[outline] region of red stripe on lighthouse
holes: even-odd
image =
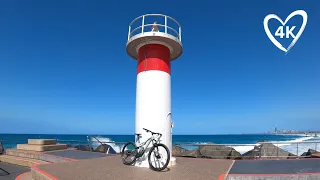
[[[157,70],[166,72],[170,74],[170,50],[166,46],[158,44],[147,44],[147,45],[140,47],[138,53],[138,74],[141,72],[151,70]]]

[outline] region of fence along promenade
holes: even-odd
[[[213,158],[220,159],[218,158],[227,159],[279,159],[308,158],[312,157],[312,154],[316,154],[320,153],[319,148],[320,141],[303,141],[301,142],[259,142],[255,144],[202,144],[180,143],[176,143],[173,152],[175,149],[176,156],[186,157],[207,158]],[[290,147],[290,151],[286,150]]]
[[[173,143],[173,156],[181,157],[185,157],[223,159],[274,159],[279,158],[284,159],[291,158],[310,158],[314,154],[319,154],[319,148],[320,141],[304,141],[300,142],[259,142],[255,144],[217,144],[209,143],[205,144],[203,143],[199,144],[191,143]],[[126,142],[100,141],[97,137],[93,136],[88,136],[87,141],[75,140],[63,140],[57,139],[57,142],[67,144],[71,147],[74,147],[84,151],[97,151],[105,153],[109,153],[112,147],[118,154]],[[2,143],[5,150],[7,144],[11,143],[20,142],[24,142],[28,140],[0,140],[0,144]],[[291,151],[284,150],[289,146],[291,147]],[[98,147],[101,146],[107,147],[104,149]],[[293,153],[293,148],[295,149]]]

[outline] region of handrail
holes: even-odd
[[[66,140],[56,139],[57,142],[77,142],[82,143],[86,143],[89,141],[81,140]],[[6,140],[8,139],[2,140],[0,138],[0,142],[5,142],[3,143],[9,142],[7,143],[12,142],[26,142],[29,140],[25,139],[27,140]],[[106,141],[100,141],[100,143],[108,143],[121,144],[125,144],[128,142],[122,142]]]
[[[146,24],[143,26],[139,26],[132,30],[129,35],[131,37],[134,32],[138,30],[144,28],[142,27],[147,27],[155,25],[157,25],[161,27],[166,27],[166,25],[158,24]],[[178,37],[179,35],[179,34],[176,30],[171,27],[167,26],[167,28],[168,28],[173,31],[174,31],[174,34],[175,32]]]
[[[91,137],[98,141],[103,147],[106,147],[105,146],[97,137],[93,136],[89,136],[91,139]],[[106,152],[105,148],[104,149],[104,154]],[[108,153],[109,151],[110,146],[107,151]],[[91,147],[91,143],[90,146]],[[90,149],[91,149],[92,148],[90,148]]]
[[[147,15],[143,15],[136,18],[129,24],[128,40],[128,42],[133,35],[131,35],[139,29],[141,29],[141,33],[138,34],[142,34],[145,33],[144,27],[147,27],[155,25],[159,26],[164,27],[165,31],[161,33],[169,34],[171,35],[173,34],[168,33],[167,29],[173,30],[172,31],[176,34],[174,35],[181,43],[181,26],[178,22],[178,21],[171,17],[166,15],[160,14],[145,14]],[[164,17],[165,24],[145,24],[145,17],[156,16]],[[169,26],[168,26],[167,22],[169,18],[171,20],[178,25],[178,31],[175,29]],[[132,30],[132,27],[131,27],[137,20],[141,19],[142,17],[142,25],[137,27]],[[160,30],[159,32],[161,32]]]
[[[278,145],[290,145],[290,147],[295,148],[296,148],[296,153],[295,151],[294,153],[295,149],[291,149],[290,153],[291,153],[290,157],[310,157],[312,155],[301,155],[301,153],[303,153],[309,149],[316,150],[314,151],[319,151],[320,147],[320,145],[319,147],[320,141],[312,141],[292,142],[281,141],[277,142],[258,142],[254,144],[225,144],[203,143],[182,143],[176,142],[172,144],[175,146],[179,146],[187,150],[191,150],[194,148],[192,147],[198,148],[201,146],[206,146],[205,151],[215,151],[214,149],[210,149],[210,146],[225,146],[237,149],[237,146],[252,146],[251,151],[255,147],[260,147],[264,144],[272,144],[275,146],[273,150],[274,155],[269,155],[258,157],[261,158],[277,158],[288,157],[290,156],[281,156],[280,151],[282,149],[286,151],[283,147]],[[108,143],[113,144],[117,144],[121,146],[122,145],[128,142],[101,141],[98,138],[94,136],[90,136],[90,138],[93,137],[96,141],[102,145]],[[0,138],[0,142],[2,142],[3,146],[6,147],[6,143],[8,143],[8,145],[13,144],[17,144],[12,142],[25,142],[28,140],[11,140],[7,139],[1,140]],[[59,142],[76,142],[85,144],[88,143],[88,139],[87,141],[81,140],[62,140],[56,139],[58,143]],[[302,148],[301,144],[312,144],[312,145]],[[187,148],[190,145],[191,149]],[[269,149],[269,146],[265,148]],[[90,150],[91,152],[91,148],[90,146]],[[293,154],[294,156],[291,155]]]
[[[230,151],[230,149],[210,149],[210,146],[223,146],[231,148],[236,151],[237,147],[244,146],[249,146],[253,147],[251,148],[241,152],[246,154],[252,151],[252,155],[259,159],[262,158],[293,158],[291,157],[300,158],[309,157],[313,156],[310,154],[308,155],[303,153],[305,153],[311,149],[317,152],[318,152],[318,144],[320,144],[320,141],[310,141],[294,142],[290,142],[280,141],[278,142],[258,142],[255,144],[218,144],[210,143],[206,144],[202,143],[175,143],[174,145],[184,149],[187,150],[193,150],[197,149],[201,146],[204,147],[203,151],[207,152],[205,153],[216,151],[220,151],[218,152],[225,151]],[[267,151],[269,148],[271,154],[262,155],[261,148],[265,144],[271,144],[275,146],[271,147],[265,147]],[[289,151],[278,145],[288,145],[294,148],[296,148],[296,150],[292,149]],[[299,146],[299,144],[314,144],[315,146],[313,147],[309,146],[303,150],[304,149]],[[281,150],[284,151],[289,152],[289,154],[284,156],[285,155],[280,155]],[[197,147],[191,149],[187,148],[188,146],[191,147]],[[234,155],[229,154],[228,157],[232,157]],[[254,154],[258,153],[258,156]],[[243,157],[247,158],[247,155]],[[221,157],[219,156],[214,156],[217,157]],[[205,148],[208,147],[209,149]]]
[[[166,17],[172,20],[176,23],[177,23],[180,28],[180,23],[179,25],[178,21],[171,17],[163,14],[144,14],[146,15],[142,15],[136,18],[131,22],[129,26],[130,26],[139,19],[144,17],[153,16],[159,16]]]
[[[227,146],[254,146],[258,144],[297,144],[314,143],[319,143],[320,145],[320,141],[311,141],[293,142],[279,141],[275,142],[271,142],[265,141],[267,142],[260,142],[249,144],[222,144],[224,143],[219,144],[213,143],[183,143],[177,142],[173,144],[178,145],[197,145],[195,146],[204,145],[210,145],[214,146],[218,145]],[[87,142],[89,141],[81,140],[71,140],[55,139],[59,142]],[[0,139],[1,142],[15,142],[28,141],[28,139],[22,140],[21,139],[17,140]],[[124,144],[128,142],[123,142],[105,141],[101,141],[97,139],[99,142],[103,143],[107,143]],[[89,136],[92,137],[97,138],[94,136]]]
[[[94,136],[88,136],[94,138],[95,139],[102,145],[103,145],[102,142],[99,142],[101,141]]]
[[[6,139],[2,140],[0,139],[1,142],[19,142],[28,141],[26,140],[8,140]]]
[[[77,140],[59,140],[59,142],[87,142],[89,141]],[[109,143],[120,144],[124,144],[128,142],[121,142],[107,141],[99,141],[102,143]]]
[[[280,141],[274,142],[270,142],[266,141],[268,142],[260,142],[249,144],[218,144],[211,142],[213,143],[183,143],[177,142],[173,144],[178,145],[193,145],[197,146],[202,145],[206,145],[210,146],[210,145],[214,146],[218,145],[227,146],[254,146],[258,144],[296,144],[314,143],[319,143],[320,145],[320,141],[311,141],[293,142]],[[81,140],[70,140],[56,139],[58,143],[59,142],[87,142],[89,141]],[[17,142],[28,141],[28,139],[24,140],[18,139],[20,140],[12,140],[4,139],[0,139],[1,142]],[[105,141],[101,141],[97,139],[95,139],[99,142],[103,143],[107,143],[124,144],[128,142],[123,142]],[[92,137],[97,138],[94,136],[89,136]]]
[[[297,144],[314,143],[319,143],[320,145],[320,141],[310,141],[294,142],[290,142],[281,141],[277,142],[258,142],[254,144],[223,144],[207,143],[197,143],[199,144],[195,143],[175,143],[175,145],[193,146],[207,145],[208,146],[218,146],[216,145],[225,146],[255,146],[259,144]]]

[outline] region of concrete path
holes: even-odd
[[[230,171],[226,179],[229,180],[320,180],[320,159],[298,159],[296,160],[244,160],[236,161]]]
[[[45,158],[54,164],[44,164],[33,166],[32,171],[33,175],[41,177],[45,179],[49,177],[54,180],[103,180],[108,179],[117,180],[127,179],[136,180],[164,180],[229,180],[316,180],[320,180],[320,158],[293,159],[291,160],[234,160],[191,158],[176,157],[177,161],[177,165],[163,172],[155,172],[148,168],[142,168],[131,166],[127,166],[122,163],[120,155],[109,155],[102,153],[78,151],[69,149],[66,150],[41,153],[38,158]],[[1,163],[0,167],[12,174],[5,176],[0,176],[0,180],[12,180],[20,174],[30,170],[27,168]]]
[[[2,162],[0,162],[0,180],[15,180],[16,177],[21,174],[26,172],[30,171],[30,168],[15,165]],[[9,173],[6,173],[7,172]]]
[[[106,157],[93,159],[89,159],[71,162],[36,166],[41,170],[59,179],[64,180],[103,180],[109,179],[116,180],[130,179],[133,180],[172,180],[218,180],[220,176],[228,171],[233,163],[233,160],[217,160],[207,159],[185,158],[177,158],[177,164],[173,168],[163,172],[157,172],[153,171],[148,168],[141,168],[122,164],[120,155]]]
[[[285,174],[306,173],[313,173],[320,172],[320,159],[306,159],[302,160],[256,160],[254,161],[250,160],[246,160],[236,161],[231,169],[229,173],[232,174]]]

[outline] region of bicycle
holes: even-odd
[[[147,129],[143,128],[147,133],[151,133],[152,135],[151,137],[144,142],[137,146],[136,143],[130,142],[126,143],[123,148],[121,152],[121,156],[122,160],[125,165],[131,165],[135,163],[137,159],[143,156],[151,141],[153,145],[150,149],[148,155],[148,161],[150,169],[154,170],[155,171],[161,171],[165,169],[168,165],[170,160],[170,152],[167,146],[161,143],[160,144],[160,139],[162,136],[162,134],[153,132]],[[155,157],[157,161],[163,158],[167,158],[166,159],[165,163],[161,162],[162,163],[159,163],[159,167],[156,167],[156,162],[154,166],[151,160],[151,156],[153,152]],[[161,147],[164,148],[165,156],[161,155],[159,148]],[[126,161],[125,159],[132,154],[132,157],[130,161]],[[142,134],[136,134],[140,139],[141,135]],[[131,151],[128,147],[132,145]],[[156,137],[155,139],[154,135],[158,135],[157,139]],[[160,165],[163,164],[162,168]],[[146,145],[145,147],[143,146]]]

